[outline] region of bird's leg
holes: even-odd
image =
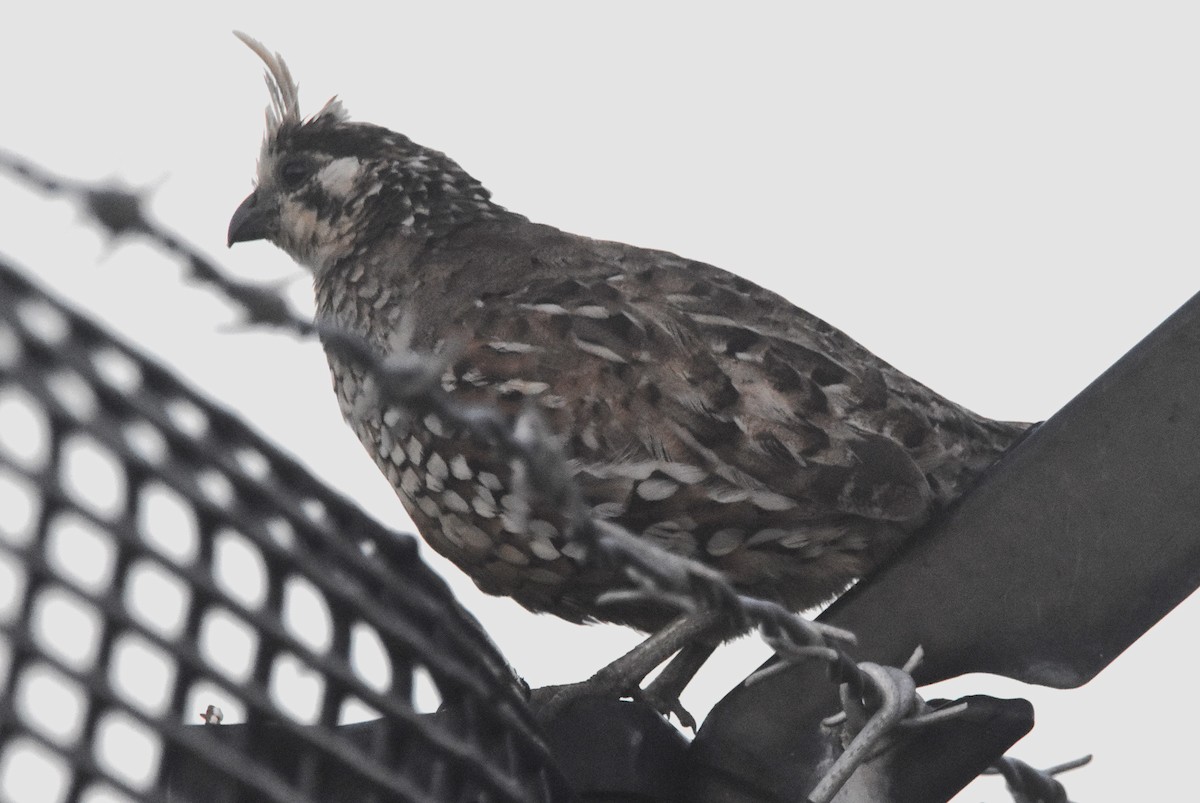
[[[640,684],[649,673],[677,652],[688,653],[687,647],[699,636],[712,630],[720,621],[722,615],[713,611],[701,611],[684,614],[650,636],[632,650],[601,669],[586,681],[560,686],[543,687],[532,692],[530,701],[538,716],[545,721],[552,719],[568,704],[585,696],[642,696]],[[677,700],[670,700],[667,713],[674,711],[679,715]],[[664,688],[667,692],[678,691],[673,684]],[[690,718],[684,711],[680,719]],[[682,674],[677,670],[675,683]],[[694,655],[688,662],[695,661]],[[709,644],[708,638],[702,644]]]

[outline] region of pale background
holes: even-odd
[[[514,210],[572,231],[670,250],[739,272],[834,323],[902,369],[981,414],[1034,421],[1049,416],[1197,290],[1200,165],[1200,9],[1189,3],[1093,3],[808,3],[761,5],[607,3],[589,11],[563,4],[287,4],[211,3],[193,12],[148,5],[20,5],[0,27],[0,146],[67,175],[154,187],[152,210],[245,279],[279,283],[298,304],[308,303],[307,279],[284,255],[264,243],[223,250],[228,215],[250,189],[266,98],[259,62],[229,31],[243,28],[288,58],[309,112],[338,93],[356,118],[384,124],[449,153]],[[231,314],[205,292],[180,283],[180,271],[140,244],[107,245],[64,201],[47,201],[0,176],[0,251],[228,404],[383,521],[408,528],[403,510],[339,417],[319,349],[286,337],[231,330]],[[1040,766],[1095,752],[1095,764],[1064,777],[1076,801],[1190,800],[1197,714],[1192,649],[1200,608],[1189,601],[1084,689],[1060,693],[974,675],[929,691],[931,697],[980,692],[1030,698],[1039,725],[1012,753]],[[455,571],[429,555],[533,685],[581,679],[635,641],[617,628],[570,626],[481,595]],[[748,639],[723,652],[684,700],[698,716],[763,658],[764,648]],[[1007,801],[999,780],[984,780],[959,797],[966,801]]]

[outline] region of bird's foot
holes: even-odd
[[[684,615],[647,639],[628,653],[604,667],[586,681],[558,686],[551,686],[533,690],[530,695],[530,704],[541,721],[548,722],[555,718],[570,704],[582,698],[591,696],[611,699],[625,697],[645,702],[665,716],[674,713],[685,727],[695,728],[695,720],[683,707],[679,700],[680,692],[715,647],[715,642],[703,638],[720,619],[715,613],[705,612]],[[641,684],[649,673],[673,655],[674,659],[648,688],[642,689]],[[701,642],[691,643],[699,637]]]
[[[585,681],[559,685],[546,686],[530,690],[529,703],[539,721],[547,723],[555,719],[568,707],[579,700],[589,697],[608,699],[627,697],[638,697],[641,692],[639,685],[640,678],[619,677],[612,663]]]
[[[642,700],[644,693],[639,684],[654,665],[647,667],[645,662],[631,659],[643,656],[646,641],[628,654],[606,665],[585,681],[560,685],[541,687],[530,692],[530,704],[538,718],[543,722],[549,722],[560,714],[570,705],[586,697],[595,697],[607,699],[632,698]]]
[[[551,722],[577,701],[591,697],[606,699],[628,698],[647,705],[667,719],[674,714],[683,727],[696,731],[696,720],[682,705],[677,694],[658,689],[653,684],[645,688],[640,687],[637,681],[617,677],[608,666],[586,681],[568,684],[547,686],[531,690],[529,698],[530,705],[539,721],[543,723]]]

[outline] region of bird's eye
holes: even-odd
[[[283,162],[279,169],[280,180],[287,189],[296,189],[308,179],[312,171],[312,163],[306,159],[294,158]]]

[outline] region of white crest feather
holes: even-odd
[[[299,89],[280,53],[272,53],[259,41],[240,31],[234,31],[234,35],[249,47],[265,63],[267,70],[265,77],[271,101],[266,113],[267,123],[266,139],[273,139],[283,125],[299,125],[302,121],[299,103]],[[328,116],[341,120],[346,119],[347,113],[338,99],[334,97],[330,99],[312,119]]]

